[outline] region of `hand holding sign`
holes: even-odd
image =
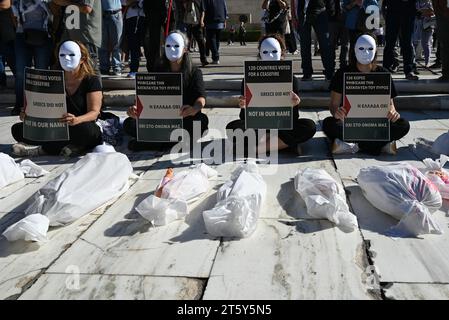
[[[127,111],[127,115],[132,118],[135,119],[139,118],[138,117],[138,114],[136,105],[132,105],[134,106],[130,106]]]
[[[199,108],[196,108],[189,105],[183,105],[180,110],[180,115],[184,118],[189,116],[193,116],[197,114],[200,110]]]
[[[345,109],[343,107],[339,107],[336,111],[334,115],[334,119],[335,118],[342,121],[346,118],[347,114]]]
[[[246,100],[244,96],[240,96],[239,99],[239,107],[242,109],[246,108]]]
[[[300,100],[301,101],[298,95],[292,91],[291,90],[290,95],[293,108],[294,107],[300,104]]]
[[[81,123],[80,119],[74,115],[69,113],[65,113],[67,114],[64,114],[61,120],[61,122],[65,122],[70,125],[68,126],[73,126],[77,125]]]
[[[395,105],[391,105],[391,108],[388,113],[387,118],[393,123],[395,123],[400,117],[400,115],[396,110],[394,106]]]

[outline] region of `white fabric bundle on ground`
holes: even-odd
[[[260,174],[257,165],[251,162],[240,166],[233,173],[230,180],[225,183],[219,190],[217,194],[217,200],[218,202],[214,208],[203,212],[203,216],[207,231],[212,236],[241,238],[250,236],[255,231],[260,212],[263,206],[266,197],[267,187],[263,178]]]
[[[345,232],[351,232],[355,230],[358,225],[356,217],[350,212],[346,200],[345,192],[343,186],[335,181],[324,169],[313,169],[307,168],[306,170],[300,171],[296,174],[294,182],[296,191],[301,195],[307,206],[308,214],[312,217],[326,219],[334,223]]]
[[[434,183],[440,192],[441,196],[445,199],[449,199],[449,172],[443,168],[445,164],[449,161],[449,157],[445,155],[441,155],[439,160],[433,160],[429,158],[423,160],[426,167],[426,175],[432,183]]]
[[[401,222],[390,231],[391,236],[416,236],[422,234],[442,234],[441,229],[431,214],[439,209],[442,204],[442,198],[437,188],[427,177],[414,167],[406,163],[398,163],[385,166],[373,166],[361,169],[357,179],[360,186],[365,196],[372,205],[378,209],[392,216]]]
[[[217,175],[216,171],[205,164],[199,164],[187,170],[182,171],[174,175],[172,179],[163,186],[161,197],[151,195],[141,202],[135,209],[141,216],[152,223],[157,226],[163,226],[176,220],[184,218],[188,213],[188,203],[192,202],[196,200],[210,189],[210,184],[209,180]]]
[[[41,167],[35,164],[35,163],[28,159],[23,160],[20,164],[17,164],[13,158],[6,154],[0,152],[0,189],[8,185],[25,178],[26,177],[39,177],[49,173]]]
[[[24,225],[29,226],[29,230],[45,230],[45,236],[49,226],[63,226],[71,223],[106,204],[129,189],[129,179],[132,175],[133,169],[126,155],[119,153],[89,153],[59,176],[49,182],[34,194],[28,207],[25,211],[26,216],[24,220],[27,224],[22,220],[8,228],[4,233],[8,240],[27,239],[28,236],[24,230]],[[43,219],[39,219],[39,225],[32,225],[36,220],[30,220],[30,215],[40,214],[48,217],[48,222]],[[22,232],[22,236],[18,237],[17,232]]]

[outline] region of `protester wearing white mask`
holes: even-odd
[[[193,66],[191,58],[188,51],[188,40],[185,34],[179,31],[173,31],[167,37],[165,43],[165,56],[154,66],[154,72],[174,72],[183,74],[183,106],[179,114],[183,117],[183,128],[189,133],[190,137],[191,146],[203,135],[208,128],[208,117],[201,112],[206,102],[206,95],[203,78],[201,70]],[[173,143],[156,143],[140,142],[136,140],[131,140],[128,145],[128,148],[133,151],[152,150],[162,150],[173,146]],[[129,117],[124,122],[123,126],[126,133],[133,137],[137,136],[136,124],[137,112],[137,107],[134,105],[129,107],[127,113]],[[193,130],[194,122],[200,124],[200,136],[195,136]]]
[[[278,142],[277,144],[278,150],[289,149],[301,154],[302,152],[300,144],[312,138],[316,132],[316,125],[311,119],[299,119],[299,111],[300,99],[298,95],[299,91],[299,82],[297,78],[293,76],[293,90],[291,93],[291,101],[293,108],[293,130],[278,130]],[[276,34],[263,37],[259,42],[259,59],[263,61],[279,61],[283,59],[286,48],[283,38]],[[239,120],[235,120],[229,123],[226,127],[227,130],[234,130],[238,129],[245,130],[245,113],[246,101],[243,95],[244,89],[244,82],[242,81],[241,91],[242,93],[239,100],[240,111]],[[259,144],[256,151],[260,153],[270,150],[270,144],[267,140],[265,145]],[[264,139],[259,139],[259,141],[264,141]],[[247,149],[249,146],[245,146]]]
[[[60,154],[66,156],[76,156],[98,145],[102,144],[102,134],[95,122],[100,113],[102,101],[102,88],[100,79],[95,73],[90,61],[89,53],[85,46],[78,42],[70,41],[66,41],[60,45],[58,52],[58,56],[61,69],[64,70],[64,77],[66,92],[67,112],[60,121],[68,123],[70,140],[68,141],[59,141],[40,143],[23,139],[23,123],[14,124],[11,129],[12,135],[17,142],[13,147],[13,153],[19,156],[36,156],[46,154],[55,155]],[[20,116],[22,122],[26,114],[22,112]]]
[[[396,111],[393,100],[397,95],[393,81],[391,88],[391,96],[390,109],[387,117],[390,121],[390,142],[366,141],[356,143],[346,142],[343,141],[343,121],[346,116],[346,112],[342,105],[344,74],[347,72],[359,72],[363,73],[374,72],[389,72],[388,70],[376,64],[377,52],[377,47],[375,37],[369,34],[364,34],[358,37],[353,50],[350,54],[351,65],[337,71],[332,80],[330,86],[331,94],[330,111],[332,116],[323,120],[323,130],[332,143],[332,151],[334,154],[362,152],[372,155],[378,155],[382,152],[392,154],[396,154],[396,145],[395,141],[400,139],[406,135],[410,128],[408,121],[400,117],[400,114]]]

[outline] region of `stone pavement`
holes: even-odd
[[[254,234],[247,239],[233,240],[210,237],[206,231],[201,212],[213,207],[216,201],[216,191],[230,175],[237,161],[213,165],[219,174],[211,191],[191,206],[191,213],[183,220],[161,227],[153,227],[139,216],[133,208],[154,190],[168,166],[174,166],[176,172],[186,165],[170,158],[169,154],[146,152],[131,154],[126,150],[126,142],[117,149],[128,154],[136,173],[143,175],[128,191],[114,202],[66,227],[51,229],[48,234],[49,241],[41,245],[22,242],[10,243],[0,237],[0,299],[449,299],[449,205],[447,201],[434,215],[445,231],[444,235],[428,235],[417,238],[392,239],[386,235],[386,230],[398,222],[372,207],[364,197],[355,179],[361,167],[404,161],[423,168],[422,159],[431,155],[425,149],[413,147],[414,139],[422,137],[431,140],[449,130],[449,111],[403,111],[402,116],[411,121],[411,132],[398,143],[399,153],[395,156],[368,157],[362,154],[350,156],[331,156],[327,142],[321,130],[321,121],[330,114],[320,109],[306,109],[300,115],[317,121],[318,131],[314,138],[303,146],[303,155],[282,153],[274,174],[264,174],[268,187],[267,199]],[[344,185],[351,211],[357,216],[360,228],[351,233],[344,233],[328,221],[311,218],[301,197],[296,194],[292,180],[298,170],[306,168],[323,168]],[[48,181],[60,174],[77,160],[46,156],[32,159],[49,171],[49,175],[35,179],[25,179],[0,190],[0,233],[23,216],[27,199]],[[238,117],[238,108],[211,108],[204,111],[209,115],[211,132],[203,141],[224,138],[224,124]],[[9,153],[13,141],[9,128],[18,119],[10,116],[7,108],[0,108],[0,151]],[[123,106],[109,109],[119,116],[124,116]],[[171,155],[182,160],[186,155]],[[79,287],[75,282],[79,271]]]

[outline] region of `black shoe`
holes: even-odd
[[[419,77],[414,74],[411,72],[407,74],[406,73],[405,78],[408,80],[419,80]]]
[[[399,69],[399,63],[393,63],[393,64],[390,68],[391,73],[396,73]]]
[[[11,111],[11,116],[15,116],[20,115],[21,109],[20,107],[14,107]]]
[[[303,78],[302,76],[301,81],[312,81],[312,75],[303,75]]]
[[[442,66],[440,62],[436,62],[430,66],[429,65],[429,69],[440,69]]]
[[[203,67],[204,67],[210,64],[207,60],[202,62],[201,63]]]

